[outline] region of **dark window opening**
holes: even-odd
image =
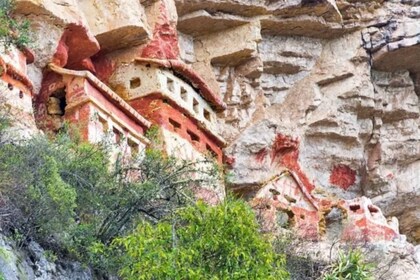
[[[211,116],[210,112],[205,109],[204,110],[204,118],[209,121],[211,122]]]
[[[23,92],[21,91],[19,91],[19,98],[22,99],[23,97]]]
[[[167,87],[170,92],[174,92],[174,81],[172,79],[168,78],[167,81]]]
[[[102,127],[102,131],[105,133],[107,133],[109,129],[108,124],[108,122],[103,118],[99,116],[99,122],[101,123]]]
[[[209,144],[206,144],[206,148],[207,150],[211,155],[212,156],[217,158],[217,153],[213,150]]]
[[[170,118],[169,117],[169,122],[173,127],[174,129],[179,128],[177,129],[181,128],[181,124],[174,120]]]
[[[187,132],[190,137],[192,141],[196,141],[199,142],[200,140],[199,136],[192,132],[193,131],[187,130]]]
[[[354,205],[351,205],[349,206],[350,210],[355,212],[360,209],[360,205],[356,205],[358,204]]]
[[[286,194],[284,194],[284,198],[289,202],[291,203],[295,203],[298,201],[296,199]]]
[[[188,93],[186,89],[182,87],[181,88],[181,97],[183,101],[187,102],[188,100]]]
[[[303,220],[305,220],[305,216],[302,214],[301,213],[300,218]]]
[[[163,103],[165,104],[169,104],[169,103],[168,99],[163,99]]]
[[[130,81],[130,88],[133,89],[137,88],[141,86],[141,82],[140,78],[136,77],[134,79],[133,77]]]
[[[372,205],[370,205],[369,204],[368,209],[370,212],[371,213],[379,213],[379,209],[376,207]]]
[[[9,90],[13,90],[13,85],[9,83],[8,84],[8,88]]]
[[[198,114],[199,112],[199,102],[195,99],[193,99],[193,110],[196,111],[194,112]]]
[[[66,100],[66,93],[64,88],[62,88],[57,90],[51,94],[49,99],[48,110],[49,114],[63,116],[65,113],[65,109],[67,105]]]
[[[128,146],[129,146],[131,151],[131,155],[134,157],[138,155],[139,151],[139,145],[133,141],[129,139],[127,141]]]
[[[115,140],[116,144],[120,144],[122,139],[122,134],[118,129],[114,128],[113,127],[113,131],[115,138]]]

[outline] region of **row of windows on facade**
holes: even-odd
[[[186,134],[189,136],[192,143],[198,146],[201,140],[199,136],[195,133],[189,129],[186,129]],[[178,131],[182,130],[182,125],[178,122],[171,118],[168,118],[168,120],[171,126],[173,127],[174,131]],[[217,157],[217,154],[213,149],[207,142],[205,145],[207,150],[211,156],[216,157]]]
[[[179,95],[184,103],[189,107],[191,106],[196,114],[203,118],[209,122],[213,121],[211,112],[202,106],[201,107],[198,100],[189,93],[188,89],[180,84],[170,77],[166,76],[166,87],[173,95],[178,95],[178,90],[175,89],[179,86]],[[130,80],[130,88],[133,89],[139,88],[141,85],[141,80],[139,77],[135,77]]]

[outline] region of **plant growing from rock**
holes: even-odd
[[[355,250],[351,250],[347,253],[340,251],[338,260],[332,264],[324,275],[322,279],[325,280],[339,280],[343,279],[356,280],[372,280],[373,278],[372,274],[373,266],[365,262],[361,251]]]
[[[13,18],[12,13],[14,6],[14,0],[0,0],[0,44],[6,51],[12,45],[13,45],[21,49],[27,47],[31,42],[29,34],[29,21],[25,20],[20,21]]]

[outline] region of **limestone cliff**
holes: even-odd
[[[380,213],[380,223],[398,232],[398,243],[384,249],[407,257],[398,264],[405,269],[391,269],[386,279],[400,279],[403,272],[414,279],[419,275],[420,259],[415,260],[415,246],[420,239],[420,0],[288,0],[282,1],[264,0],[17,0],[15,15],[29,20],[35,43],[31,48],[35,55],[34,63],[27,65],[28,78],[33,85],[32,96],[34,111],[29,101],[22,105],[12,98],[7,98],[18,115],[25,111],[25,119],[16,119],[16,126],[24,127],[28,133],[41,129],[57,126],[55,121],[46,125],[48,99],[61,82],[50,66],[88,72],[94,76],[96,85],[103,84],[127,101],[131,89],[147,80],[127,78],[134,62],[147,66],[156,65],[171,72],[189,87],[201,93],[203,102],[209,101],[208,110],[216,124],[205,130],[221,137],[214,140],[221,148],[224,144],[224,161],[232,175],[231,189],[249,199],[264,198],[270,193],[264,188],[270,180],[286,171],[295,175],[293,184],[304,186],[303,197],[314,205],[313,212],[320,212],[324,201],[347,208],[351,214],[354,203],[365,205],[369,214]],[[315,224],[316,236],[322,231],[318,217]],[[406,236],[414,245],[409,245],[399,233]],[[327,227],[326,239],[333,240],[337,235],[329,236]],[[221,159],[221,151],[211,146]],[[207,124],[204,112],[203,127]],[[363,195],[371,200],[362,200]]]

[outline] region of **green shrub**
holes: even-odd
[[[74,140],[65,132],[51,139],[45,136],[38,136],[18,144],[0,141],[0,201],[0,212],[6,214],[1,221],[3,228],[8,228],[13,232],[21,234],[23,242],[29,237],[39,242],[45,247],[60,254],[70,255],[100,270],[111,269],[115,266],[96,250],[100,245],[106,247],[115,237],[122,236],[132,231],[141,220],[155,223],[173,213],[177,208],[182,207],[193,201],[191,189],[201,184],[210,186],[217,181],[215,170],[202,169],[201,162],[182,161],[153,149],[147,149],[143,156],[130,159],[121,156],[114,164],[109,162],[109,151],[113,149],[105,144],[94,145]],[[206,177],[194,176],[202,172]]]
[[[74,219],[76,204],[76,192],[74,188],[62,179],[60,172],[63,164],[66,158],[66,153],[61,150],[59,146],[51,144],[45,137],[39,137],[21,145],[16,145],[12,143],[6,143],[1,146],[0,151],[0,175],[3,179],[0,183],[0,193],[3,197],[7,197],[8,203],[13,210],[9,219],[10,227],[27,236],[45,237],[55,234],[63,234],[70,224],[74,223]]]
[[[346,254],[342,253],[344,252],[339,252],[339,257],[338,261],[331,266],[326,274],[321,278],[324,280],[340,280],[344,279],[355,280],[369,280],[373,279],[372,272],[373,266],[365,262],[361,252],[357,250],[351,250]]]
[[[172,218],[154,225],[147,223],[141,223],[132,234],[114,241],[114,247],[122,246],[126,253],[123,257],[121,275],[125,279],[247,279],[288,279],[288,275],[285,269],[285,257],[275,253],[269,241],[260,235],[254,214],[248,205],[242,201],[229,199],[214,207],[208,206],[200,202],[196,205],[187,207],[178,211]]]
[[[12,18],[11,13],[14,7],[14,0],[0,0],[0,44],[7,50],[11,45],[15,45],[19,48],[23,48],[30,44],[31,40],[29,34],[29,21],[26,20],[22,21],[18,21]]]

